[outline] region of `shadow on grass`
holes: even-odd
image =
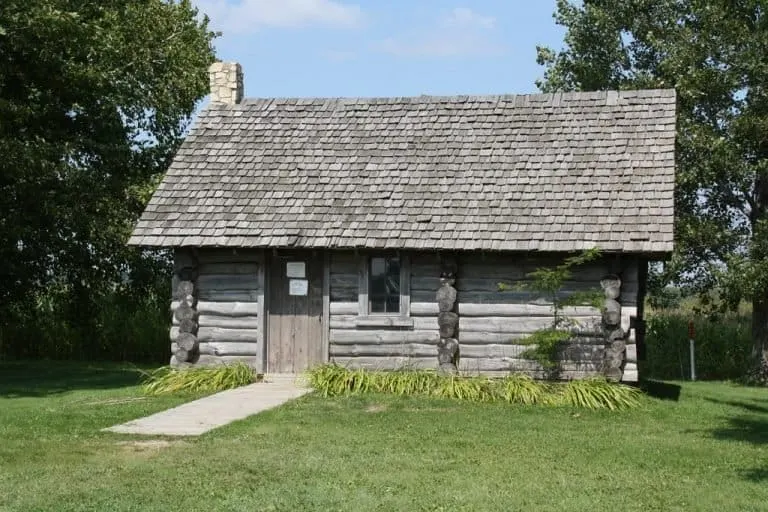
[[[740,408],[750,412],[762,414],[768,414],[768,407],[747,402],[741,401],[736,401],[722,400],[714,398],[708,397],[704,397],[704,400],[714,403]]]
[[[728,426],[713,430],[712,435],[715,439],[722,440],[747,442],[760,445],[764,444],[768,444],[768,417],[760,418],[753,416],[739,416],[741,417],[728,418]]]
[[[122,365],[106,363],[78,363],[63,361],[34,361],[32,362],[0,362],[0,398],[42,397],[74,390],[94,389],[113,389],[137,385],[141,378],[141,369],[127,364]]]
[[[681,386],[657,380],[642,380],[639,385],[640,389],[648,395],[655,398],[666,400],[678,401],[681,393]]]
[[[755,468],[742,472],[742,477],[748,480],[758,483],[765,481],[768,481],[768,467],[763,468]]]

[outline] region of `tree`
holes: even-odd
[[[724,306],[733,306],[743,299],[752,300],[754,356],[764,364],[768,359],[768,58],[768,0],[585,0],[581,3],[558,0],[555,15],[556,22],[566,28],[564,47],[560,52],[538,47],[538,62],[546,67],[544,78],[536,84],[544,91],[656,88],[675,88],[678,96],[677,174],[676,195],[676,250],[665,270],[666,276],[696,287],[700,291],[717,290]]]
[[[214,58],[212,33],[188,0],[111,0],[95,2],[72,0],[5,0],[0,7],[0,262],[0,319],[7,319],[11,306],[26,306],[37,292],[56,285],[67,292],[71,321],[88,332],[100,295],[128,281],[138,294],[155,279],[153,269],[163,267],[163,259],[124,246],[131,229],[179,144],[198,100],[207,93],[207,68]]]

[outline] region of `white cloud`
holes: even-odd
[[[461,7],[456,7],[448,15],[443,17],[441,21],[441,25],[446,28],[475,29],[494,29],[496,21],[494,17],[480,15],[476,13],[469,8]]]
[[[222,31],[226,34],[252,32],[262,27],[272,27],[293,28],[314,25],[321,25],[348,28],[358,26],[362,20],[362,12],[359,6],[332,0],[197,0],[196,4],[200,11],[208,15],[213,29]]]
[[[500,43],[496,29],[496,21],[494,17],[481,15],[466,7],[457,7],[439,18],[431,28],[407,33],[385,39],[374,44],[375,50],[400,56],[415,57],[458,57],[476,55],[491,55],[504,53],[506,49],[504,45]]]

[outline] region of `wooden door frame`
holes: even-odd
[[[262,319],[262,332],[261,368],[260,372],[266,374],[270,372],[268,365],[269,335],[270,331],[269,321],[271,306],[270,302],[272,265],[280,259],[274,256],[283,249],[274,248],[270,251],[266,249],[262,251],[262,258],[263,264],[260,270],[260,277],[262,281],[262,295],[259,302],[259,313]],[[323,356],[322,362],[327,363],[330,359],[330,251],[326,249],[294,249],[286,248],[287,251],[305,251],[310,252],[314,250],[321,252],[323,260],[322,265],[322,301],[321,324],[321,348]]]

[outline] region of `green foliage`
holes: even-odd
[[[558,354],[563,345],[572,337],[572,332],[555,328],[539,329],[521,340],[521,343],[525,345],[532,345],[521,353],[521,356],[537,362],[545,369],[553,369],[557,367],[558,363]]]
[[[512,374],[502,379],[492,379],[480,376],[444,375],[431,370],[402,369],[393,371],[372,371],[361,369],[350,369],[334,364],[316,366],[308,372],[308,380],[312,388],[324,397],[373,393],[384,393],[402,396],[429,396],[452,399],[474,403],[499,402],[524,405],[570,406],[597,409],[603,408],[612,410],[639,407],[641,394],[636,388],[608,382],[603,379],[590,379],[581,383],[573,381],[566,384],[537,381],[525,375]]]
[[[572,278],[574,268],[586,264],[599,258],[601,252],[596,248],[591,248],[581,253],[567,258],[560,264],[553,267],[545,267],[539,268],[527,274],[531,282],[519,284],[519,288],[533,291],[548,299],[553,304],[552,313],[552,323],[550,327],[538,330],[521,340],[521,344],[530,345],[521,355],[539,363],[544,369],[552,371],[552,377],[556,377],[558,365],[558,355],[562,347],[572,335],[571,329],[576,326],[573,320],[562,313],[565,307],[587,304],[597,308],[602,306],[603,294],[596,290],[575,292],[563,297],[562,289],[565,282]],[[498,289],[503,290],[507,289],[506,284],[500,283]]]
[[[768,31],[765,2],[750,0],[605,0],[577,1],[557,0],[556,22],[566,28],[564,47],[560,52],[538,47],[538,62],[546,67],[544,78],[537,85],[545,91],[657,88],[675,88],[678,100],[675,224],[676,251],[662,271],[662,282],[683,282],[703,292],[717,290],[724,306],[736,307],[742,299],[754,301],[753,356],[768,359],[768,257],[768,144],[764,141],[768,123],[768,67],[764,66]]]
[[[90,331],[84,333],[73,321],[69,314],[69,292],[53,287],[35,297],[34,304],[27,307],[16,306],[9,315],[13,318],[4,325],[0,322],[0,360],[37,359],[107,361],[126,361],[165,364],[169,358],[168,335],[171,320],[168,308],[170,301],[170,288],[167,283],[158,284],[157,291],[151,289],[140,295],[135,295],[128,287],[103,294],[93,314]]]
[[[536,381],[527,375],[517,374],[511,374],[498,383],[498,394],[499,398],[506,402],[514,404],[533,405],[544,403],[547,396],[547,388],[543,383]]]
[[[640,406],[642,393],[639,389],[629,386],[611,383],[601,378],[589,378],[591,379],[573,380],[564,385],[558,398],[565,404],[575,407],[594,409],[607,409],[611,410],[635,408]]]
[[[142,391],[148,395],[157,395],[181,393],[211,393],[248,385],[257,380],[252,368],[243,363],[235,363],[235,364],[210,367],[175,369],[168,367],[162,367],[150,372],[145,372],[145,376]]]
[[[695,344],[696,371],[697,379],[710,380],[738,379],[747,374],[751,366],[751,354],[752,344],[749,314],[728,313],[714,316],[704,316],[678,311],[667,311],[650,313],[646,319],[646,359],[640,362],[640,371],[647,377],[661,379],[689,379],[690,373],[688,322],[693,319],[696,333]]]
[[[214,35],[189,1],[119,0],[108,2],[86,2],[70,0],[4,0],[0,12],[0,167],[0,256],[6,277],[0,280],[0,328],[5,332],[4,345],[15,345],[5,353],[24,352],[28,340],[13,331],[28,331],[37,319],[39,300],[55,295],[59,328],[87,345],[71,352],[97,352],[94,339],[102,337],[103,303],[116,295],[137,311],[147,294],[163,295],[168,285],[168,255],[125,247],[130,231],[183,138],[197,103],[208,91],[207,67],[214,59],[212,44]]]

